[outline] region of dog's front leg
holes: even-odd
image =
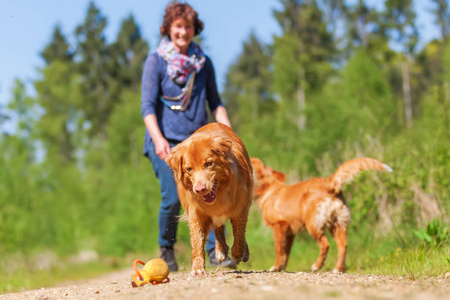
[[[242,261],[247,262],[250,256],[248,245],[246,241],[245,235],[247,219],[248,215],[248,210],[240,215],[230,220],[232,225],[233,231],[234,241],[233,245],[231,249],[231,253],[234,263],[238,264]]]
[[[274,265],[270,269],[270,271],[285,271],[289,256],[290,251],[294,240],[294,235],[289,227],[289,224],[285,222],[281,222],[274,224],[272,228],[274,237],[276,257]]]
[[[214,227],[214,232],[216,239],[215,255],[217,260],[220,261],[224,261],[228,256],[228,252],[229,248],[227,244],[226,245],[225,230],[225,226],[223,225],[218,227]]]
[[[191,242],[192,251],[191,262],[191,276],[202,275],[206,274],[205,265],[205,245],[207,234],[207,232],[210,227],[210,222],[200,220],[199,216],[195,213],[189,213],[189,223]]]

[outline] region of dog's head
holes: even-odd
[[[250,159],[252,165],[255,178],[257,183],[256,183],[254,191],[254,195],[257,197],[261,196],[268,188],[276,182],[285,182],[286,176],[284,173],[277,171],[265,166],[262,161],[258,158],[251,157]]]
[[[212,204],[216,201],[217,191],[229,181],[231,175],[230,164],[230,160],[232,141],[227,134],[219,132],[203,132],[194,134],[183,142],[173,148],[165,160],[173,171],[177,184],[197,195],[196,199],[201,199],[207,204]]]

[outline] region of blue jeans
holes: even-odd
[[[180,213],[180,209],[181,205],[178,197],[175,180],[174,181],[173,173],[165,161],[161,160],[157,155],[155,151],[155,145],[151,139],[148,145],[148,157],[152,164],[156,176],[159,180],[162,199],[159,214],[159,218],[158,222],[159,226],[159,235],[158,242],[161,247],[173,246],[176,242],[176,236],[178,224],[178,217]],[[206,247],[206,252],[211,253],[215,248],[215,237],[214,232],[212,228],[208,236]],[[169,141],[171,147],[174,147],[178,143]]]

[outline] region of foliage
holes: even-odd
[[[436,218],[432,221],[427,223],[426,230],[422,228],[418,230],[413,230],[414,235],[420,240],[430,247],[437,248],[449,243],[450,239],[450,233],[449,228],[440,222],[438,218]]]

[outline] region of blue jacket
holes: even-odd
[[[148,56],[145,63],[142,78],[141,114],[143,118],[149,114],[154,114],[157,118],[158,124],[163,135],[166,139],[180,142],[186,139],[195,131],[208,123],[208,118],[205,101],[207,101],[211,113],[219,106],[223,106],[217,88],[214,69],[211,60],[206,55],[206,60],[204,66],[198,74],[196,74],[193,89],[188,108],[184,111],[172,110],[164,104],[159,98],[161,94],[171,97],[178,96],[181,92],[182,87],[177,84],[171,79],[167,73],[167,64],[165,60],[155,52]],[[147,145],[151,138],[147,130],[145,131],[144,156],[148,153]]]

